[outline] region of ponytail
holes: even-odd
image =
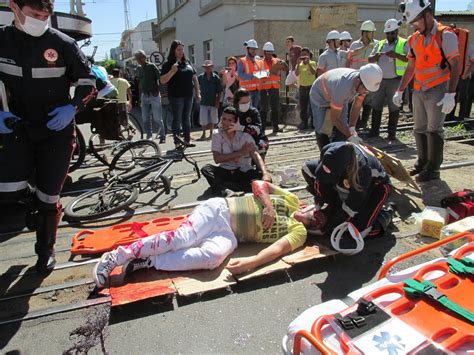
[[[358,158],[356,152],[356,148],[353,143],[346,143],[352,146],[350,161],[347,168],[347,178],[349,181],[350,186],[354,188],[357,191],[362,191],[363,189],[359,181],[359,169]]]

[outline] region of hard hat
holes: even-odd
[[[401,25],[401,21],[397,20],[392,18],[392,19],[387,20],[384,25],[384,33],[392,32],[398,29],[399,29],[400,25]]]
[[[273,51],[271,52],[275,51],[274,46],[271,42],[266,42],[263,47],[263,51]]]
[[[352,38],[351,34],[347,31],[344,31],[340,33],[340,38],[338,38],[342,41],[343,40],[352,40]]]
[[[329,32],[326,37],[326,41],[333,40],[339,40],[340,35],[338,31],[337,30],[333,30]]]
[[[244,41],[244,45],[248,48],[251,48],[258,49],[257,41],[253,39],[251,39],[245,42]]]
[[[376,64],[368,64],[363,66],[359,69],[360,77],[363,84],[370,92],[374,92],[378,90],[381,82],[383,78],[383,73],[381,68]]]
[[[362,22],[362,24],[360,30],[363,31],[367,31],[372,32],[376,31],[375,25],[373,21],[369,20]]]
[[[406,0],[399,5],[399,11],[403,13],[404,20],[410,23],[414,21],[416,17],[422,14],[423,11],[429,8],[431,4],[429,0]]]

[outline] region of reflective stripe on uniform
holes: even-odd
[[[32,78],[35,79],[58,78],[64,76],[66,72],[66,67],[55,67],[53,68],[32,68]]]
[[[0,62],[0,72],[14,76],[23,77],[23,72],[22,67],[21,67],[14,65]]]
[[[342,208],[344,212],[345,211],[352,219],[357,213],[357,212],[352,210],[345,202],[342,204]]]
[[[81,78],[76,82],[75,81],[74,86],[96,86],[96,81],[95,79],[85,78]]]
[[[43,192],[38,189],[36,189],[36,195],[41,202],[49,204],[54,204],[58,202],[60,197],[59,195],[49,195]]]
[[[28,185],[27,181],[21,181],[17,182],[1,182],[0,185],[0,192],[13,192],[20,191],[27,188],[29,186]]]

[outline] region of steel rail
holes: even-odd
[[[41,310],[30,312],[23,316],[19,317],[13,317],[2,319],[0,319],[0,325],[5,325],[34,319],[52,315],[71,311],[90,307],[95,306],[102,304],[111,303],[111,297],[109,296],[99,298],[86,300],[78,303],[62,305]]]

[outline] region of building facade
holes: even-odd
[[[252,38],[256,39],[260,47],[267,41],[273,42],[278,56],[283,58],[286,52],[285,39],[288,35],[294,36],[296,43],[316,50],[324,48],[326,33],[333,29],[350,31],[355,40],[360,36],[360,24],[369,18],[376,23],[377,29],[376,38],[383,38],[383,23],[389,18],[402,16],[397,12],[398,2],[393,0],[341,0],[323,1],[305,0],[287,1],[249,0],[245,1],[225,0],[157,0],[157,23],[153,30],[154,39],[159,49],[166,57],[172,41],[177,38],[185,43],[185,53],[198,68],[205,59],[212,59],[218,68],[225,65],[225,60],[228,56],[245,54],[243,42]]]

